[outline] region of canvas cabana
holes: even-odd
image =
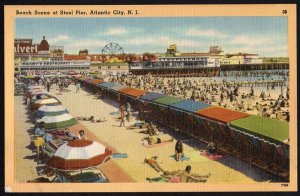
[[[155,107],[151,102],[152,100],[160,98],[165,96],[167,95],[159,93],[153,92],[148,92],[148,93],[138,98],[138,110],[140,114],[146,114],[152,116],[151,114],[155,113],[152,111],[156,108]]]
[[[127,86],[121,85],[118,84],[118,85],[111,87],[110,88],[111,91],[119,92],[121,90],[125,88],[127,88]]]
[[[91,80],[88,82],[92,85],[96,86],[104,81],[101,79],[93,79],[95,80]]]
[[[175,112],[170,109],[170,105],[171,105],[178,102],[184,101],[184,99],[178,97],[170,96],[166,95],[166,96],[151,100],[151,108],[152,112],[151,113],[154,118],[166,123],[170,126],[174,128],[175,122],[173,121],[176,121],[172,118],[175,114],[173,113]]]
[[[192,135],[194,127],[193,113],[196,111],[198,111],[209,107],[211,106],[207,104],[202,102],[197,102],[190,100],[185,100],[180,102],[174,103],[169,106],[172,111],[173,116],[172,117],[174,120],[179,131],[181,131],[187,134]]]
[[[195,112],[195,115],[199,116],[205,119],[204,121],[203,119],[204,126],[206,131],[211,132],[208,134],[202,133],[205,139],[205,140],[209,140],[210,137],[213,137],[219,145],[221,147],[225,150],[227,150],[231,151],[236,149],[240,149],[241,142],[239,138],[240,137],[236,137],[235,133],[230,133],[229,130],[228,123],[234,120],[244,118],[248,116],[250,116],[249,115],[245,113],[227,109],[219,107],[212,107],[201,110]]]
[[[125,92],[125,95],[130,96],[136,99],[141,96],[145,95],[147,92],[143,90],[133,88],[129,91]]]
[[[129,87],[125,88],[124,88],[120,90],[119,89],[120,94],[120,98],[121,102],[125,103],[129,102],[134,110],[138,110],[138,106],[139,107],[137,103],[138,102],[137,98],[141,96],[146,94],[147,92],[143,90],[138,89]]]
[[[114,86],[112,86],[108,88],[107,87],[106,94],[114,100],[120,101],[121,99],[119,91],[120,90],[128,87],[123,85],[117,84]]]
[[[148,92],[147,94],[140,97],[138,98],[142,101],[144,101],[149,102],[155,99],[156,99],[166,96],[166,95],[160,93],[152,92]]]
[[[248,135],[252,138],[251,140],[259,144],[259,149],[257,153],[254,157],[256,157],[258,164],[268,165],[271,164],[276,164],[285,169],[288,165],[289,159],[288,150],[289,152],[289,145],[287,144],[289,139],[289,128],[287,122],[260,116],[251,115],[245,118],[237,120],[230,122],[230,128],[243,133],[243,134]]]
[[[118,84],[110,82],[103,82],[97,85],[99,91],[100,90],[104,95],[105,93],[105,95],[110,97],[111,96],[111,92],[110,88],[111,88],[118,85]]]
[[[103,89],[108,89],[112,87],[117,86],[117,84],[116,83],[108,82],[103,82],[97,85],[98,86]]]
[[[246,118],[235,120],[230,122],[230,127],[235,128],[237,129],[258,137],[259,138],[267,141],[268,142],[273,143],[277,145],[280,145],[286,143],[288,139],[289,135],[288,123],[287,122],[260,116],[251,115]]]

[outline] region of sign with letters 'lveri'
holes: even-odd
[[[17,54],[15,53],[28,54],[37,54],[38,52],[38,44],[32,44],[32,39],[15,39],[14,44],[14,53]]]

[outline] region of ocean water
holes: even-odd
[[[290,71],[287,69],[282,69],[280,70],[263,70],[247,71],[248,75],[249,76],[234,76],[228,75],[230,76],[224,76],[225,73],[231,73],[235,74],[241,72],[239,71],[224,71],[226,72],[221,71],[220,75],[221,76],[213,79],[217,79],[219,81],[224,79],[227,81],[239,81],[237,82],[246,81],[252,82],[257,81],[266,81],[279,80],[283,81],[288,82],[287,77],[288,79],[287,73]],[[258,76],[250,76],[250,73],[257,73],[260,75]],[[284,75],[278,75],[278,73],[284,73]]]

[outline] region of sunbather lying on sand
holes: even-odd
[[[90,121],[94,120],[94,116],[90,116],[92,117],[77,117],[77,121],[78,120]]]
[[[150,122],[147,127],[147,130],[141,131],[138,133],[142,133],[149,134],[149,136],[154,136],[154,135],[158,136],[161,132],[158,131],[160,130],[156,127]]]
[[[163,176],[170,179],[170,182],[206,182],[207,180],[211,175],[210,173],[207,175],[205,175],[191,174],[191,167],[192,166],[188,165],[185,170],[178,170],[171,172],[166,171],[162,176]]]
[[[134,123],[134,124],[127,127],[127,129],[138,129],[147,128],[148,127],[148,123],[142,122],[138,122]]]
[[[151,156],[153,157],[145,158],[144,162],[148,164],[158,172],[162,172],[165,173],[166,171],[160,167],[158,159],[158,156]]]
[[[78,117],[76,118],[77,120],[90,121],[94,123],[106,122],[107,120],[104,118],[101,119],[100,117],[97,121],[94,116],[90,116],[92,117]]]
[[[143,138],[142,141],[143,145],[150,145],[162,143],[167,142],[173,142],[174,140],[174,138],[165,139],[154,136],[148,136],[150,137]]]

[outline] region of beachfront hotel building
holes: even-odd
[[[89,71],[90,65],[90,61],[86,60],[74,60],[64,61],[64,46],[50,46],[44,35],[40,43],[33,43],[33,39],[15,39],[14,46],[14,62],[15,74],[29,74],[31,75],[37,72],[62,72],[75,71],[80,72],[85,71]]]
[[[171,44],[167,49],[166,53],[157,54],[158,58],[154,59],[144,59],[140,61],[131,61],[129,64],[129,70],[132,74],[139,75],[143,75],[147,74],[165,76],[179,76],[218,76],[220,72],[220,64],[222,56],[224,56],[223,52],[220,46],[211,46],[209,52],[202,53],[198,52],[188,53],[184,53],[178,52],[176,44]]]
[[[171,44],[167,49],[167,53],[156,53],[157,58],[151,58],[138,61],[131,61],[129,64],[129,71],[134,74],[138,75],[153,74],[151,75],[170,76],[180,75],[183,76],[219,76],[220,71],[231,70],[237,71],[248,70],[263,70],[286,69],[290,68],[288,58],[261,58],[258,54],[246,53],[225,53],[220,46],[210,46],[209,52],[198,52],[184,53],[177,51],[177,47],[176,44]]]

